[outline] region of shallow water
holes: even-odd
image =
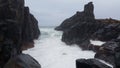
[[[41,64],[42,68],[76,68],[75,64],[75,60],[77,59],[84,58],[88,59],[89,58],[94,58],[95,53],[91,51],[82,51],[79,47],[75,45],[69,46],[65,44],[65,43],[61,41],[62,32],[56,31],[55,32],[54,28],[40,28],[41,32],[41,37],[39,39],[35,41],[35,47],[26,51],[24,51],[24,53],[29,54],[32,56]]]

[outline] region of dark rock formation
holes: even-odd
[[[120,66],[120,43],[118,42],[111,41],[107,42],[101,46],[98,50],[99,51],[95,51],[98,53],[95,54],[95,58],[101,59],[111,64],[116,68],[119,68]]]
[[[33,47],[34,42],[32,41],[35,39],[37,39],[40,34],[39,28],[38,27],[38,23],[37,21],[32,14],[29,13],[29,9],[28,7],[24,7],[24,0],[0,0],[0,68],[4,68],[3,67],[7,62],[10,58],[15,57],[17,55],[22,53],[22,50],[27,49],[31,47]]]
[[[80,59],[76,60],[76,68],[111,68],[113,67],[107,66],[107,65],[103,63],[98,60],[94,59]]]
[[[82,12],[78,12],[73,16],[70,18],[65,20],[61,25],[56,28],[56,30],[61,30],[65,32],[63,32],[62,41],[68,44],[77,44],[84,49],[89,49],[88,46],[89,48],[88,44],[90,44],[90,41],[89,41],[91,38],[93,33],[97,31],[99,29],[104,27],[106,25],[98,22],[96,22],[95,17],[93,11],[94,11],[94,7],[91,1],[90,3],[86,4],[84,8],[84,11]]]
[[[69,18],[64,21],[63,22],[61,25],[55,28],[56,30],[60,30],[64,31],[71,28],[72,27],[76,26],[76,24],[81,24],[85,22],[83,21],[88,22],[92,22],[90,21],[94,22],[95,21],[94,18],[95,18],[94,15],[93,10],[94,12],[94,7],[91,1],[90,3],[86,4],[84,8],[84,11],[80,12],[79,11],[73,16]]]
[[[22,31],[23,29],[22,34],[22,46],[23,44],[22,48],[24,51],[25,48],[29,48],[34,47],[34,43],[33,40],[38,38],[40,34],[40,32],[38,26],[38,22],[34,17],[31,13],[30,15],[29,8],[28,7],[24,7],[24,23],[22,25]]]
[[[89,39],[90,41],[90,39],[97,40],[106,41],[110,41],[115,39],[118,38],[119,34],[120,36],[120,21],[113,19],[109,18],[111,19],[95,19],[94,13],[93,10],[94,12],[94,7],[91,1],[90,3],[86,4],[84,8],[84,11],[80,12],[78,12],[73,16],[69,18],[64,21],[63,22],[61,25],[55,28],[56,30],[60,30],[63,31],[62,40],[64,42],[67,44],[78,44],[81,48],[82,46],[82,49],[88,50],[92,50],[97,51],[93,49],[96,49],[96,46],[91,46]],[[98,46],[97,48],[99,48]]]
[[[115,58],[116,48],[120,47],[119,46],[118,43],[110,41],[111,42],[108,42],[102,45],[99,49],[95,55],[95,58],[101,59],[113,65],[114,67],[115,65]]]
[[[100,23],[88,22],[83,22],[80,24],[75,24],[77,25],[73,27],[68,30],[63,32],[62,41],[66,42],[68,44],[79,44],[77,45],[81,44],[82,45],[83,44],[88,45],[90,43],[90,41],[89,41],[91,38],[93,33],[98,30],[98,29],[103,27],[103,25],[99,24]],[[97,25],[101,25],[102,26],[95,26]],[[85,44],[85,43],[89,43],[87,44]],[[84,42],[85,42],[84,44],[83,42]],[[92,27],[92,28],[91,29],[91,27]]]
[[[10,59],[7,64],[6,64],[4,68],[17,68],[15,67],[20,68],[41,68],[40,64],[33,58],[29,55],[25,54],[19,54],[21,55],[17,55],[16,57]]]
[[[86,4],[84,8],[84,11],[80,12],[77,12],[76,14],[69,18],[64,21],[63,22],[60,26],[56,27],[55,30],[59,30],[63,31],[62,40],[64,42],[69,45],[73,44],[77,44],[79,46],[84,50],[92,50],[98,53],[95,56],[95,58],[98,58],[110,63],[111,64],[114,66],[117,66],[117,68],[120,68],[120,61],[119,63],[120,55],[120,45],[119,47],[120,43],[119,44],[120,40],[120,22],[119,20],[111,19],[113,18],[105,19],[95,19],[94,12],[94,7],[91,1],[90,3]],[[90,44],[90,39],[94,40],[98,40],[106,42],[108,43],[106,43],[101,46],[94,45]]]

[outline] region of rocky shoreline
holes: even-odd
[[[95,57],[92,59],[77,59],[76,62],[76,67],[79,68],[120,68],[120,21],[111,18],[107,19],[95,19],[94,12],[94,6],[91,1],[89,3],[85,5],[84,10],[85,11],[79,12],[79,11],[73,16],[67,19],[59,26],[54,29],[57,30],[63,31],[62,40],[64,42],[69,45],[76,44],[84,50],[91,50],[95,52],[96,52]],[[34,47],[34,40],[39,38],[40,32],[38,25],[38,22],[34,16],[30,13],[29,8],[24,5],[24,0],[0,0],[0,68],[41,68],[41,66],[34,58],[27,54],[23,54],[22,51]],[[91,44],[90,42],[91,38],[93,40],[98,40],[107,42],[100,46],[99,46]],[[108,63],[114,67],[112,67],[102,62],[103,61],[104,61]]]
[[[62,40],[64,42],[69,45],[76,44],[84,50],[91,50],[95,52],[96,52],[95,58],[94,59],[90,60],[89,59],[87,60],[77,60],[76,63],[78,66],[77,68],[112,68],[108,66],[102,66],[98,64],[102,64],[99,61],[95,60],[96,58],[99,59],[103,60],[113,65],[114,68],[120,68],[120,42],[119,44],[120,40],[120,22],[119,20],[111,19],[113,18],[105,19],[95,19],[94,12],[94,6],[91,1],[90,3],[89,1],[89,3],[85,5],[84,10],[81,12],[76,12],[76,14],[69,18],[63,21],[61,25],[55,28],[55,30],[63,31]],[[90,43],[91,38],[93,40],[97,40],[107,42],[101,46],[94,45]],[[88,64],[88,67],[83,67],[86,66],[87,66]],[[91,63],[94,62],[96,63]]]
[[[40,64],[33,58],[29,55],[21,53],[23,52],[21,51],[34,47],[34,42],[33,40],[37,39],[39,37],[40,33],[38,26],[38,22],[33,15],[29,12],[29,8],[25,6],[24,5],[24,0],[0,0],[0,68],[41,68]]]

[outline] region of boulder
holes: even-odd
[[[41,65],[33,58],[29,55],[27,54],[22,54],[15,56],[15,57],[10,59],[6,65],[5,64],[4,68],[41,68]]]
[[[76,68],[113,68],[103,63],[98,60],[94,59],[79,59],[77,60],[76,61]]]

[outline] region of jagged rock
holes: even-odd
[[[76,68],[111,68],[113,67],[107,66],[107,65],[103,63],[98,60],[94,59],[80,59],[76,60]]]
[[[41,68],[41,65],[33,58],[29,55],[25,54],[19,54],[21,55],[17,55],[16,57],[10,59],[6,65],[5,64],[4,68]]]
[[[93,2],[89,2],[89,3],[85,5],[84,9],[83,13],[84,11],[84,17],[85,15],[84,19],[85,18],[84,20],[88,22],[91,21],[89,22],[93,22],[95,20],[94,11],[94,7],[92,3]]]
[[[102,45],[99,49],[95,55],[95,58],[101,59],[113,65],[114,67],[115,65],[116,60],[115,62],[115,60],[116,48],[120,47],[119,46],[117,42],[113,42],[112,41],[108,42]]]
[[[84,20],[86,22],[94,22],[95,21],[94,12],[93,14],[94,8],[94,7],[91,1],[90,3],[86,4],[84,8],[84,11],[80,12],[79,11],[73,16],[69,18],[64,21],[63,22],[61,25],[55,28],[56,30],[60,30],[64,31],[71,28],[72,26],[73,28],[76,24],[80,23],[81,25],[83,21],[84,24]]]
[[[78,12],[73,16],[71,18],[67,19],[58,27],[56,29],[62,28],[63,31],[62,40],[64,42],[67,44],[78,44],[81,48],[87,50],[85,49],[89,49],[88,46],[89,48],[88,44],[89,46],[90,42],[89,40],[91,39],[93,33],[97,31],[99,29],[105,26],[105,25],[98,22],[96,22],[93,11],[94,11],[94,8],[92,2],[91,2],[87,4],[86,4],[84,8],[84,11],[82,12]]]
[[[40,34],[39,28],[38,27],[38,23],[37,21],[31,13],[30,15],[29,8],[24,6],[24,0],[0,0],[0,68],[4,68],[3,67],[11,57],[15,56],[22,53],[22,50],[30,48],[34,46],[34,44],[33,40],[38,38]]]
[[[84,8],[84,11],[80,12],[78,11],[76,14],[62,22],[63,23],[59,26],[55,28],[55,30],[59,30],[63,31],[62,40],[64,42],[69,45],[73,44],[77,44],[79,46],[84,50],[92,50],[98,53],[95,56],[95,58],[98,58],[104,60],[109,63],[113,65],[114,67],[117,66],[119,66],[116,68],[119,68],[120,62],[116,60],[119,59],[120,59],[120,51],[116,51],[115,52],[116,48],[120,49],[119,44],[120,46],[120,22],[119,20],[111,19],[113,18],[105,19],[95,19],[94,12],[94,7],[92,3],[91,1],[90,3],[86,4]],[[90,44],[90,39],[97,40],[99,40],[107,42],[108,43],[103,44],[102,46],[98,46]]]
[[[63,22],[61,25],[55,28],[57,30],[61,30],[63,31],[62,40],[64,42],[69,45],[74,44],[78,44],[82,49],[89,50],[98,51],[96,50],[100,48],[99,47],[91,45],[89,40],[91,39],[96,40],[106,41],[110,41],[114,40],[118,38],[120,34],[120,21],[113,19],[109,18],[111,19],[95,19],[94,12],[94,6],[91,1],[90,3],[89,1],[89,3],[85,5],[84,9],[85,10],[81,12],[77,12],[76,14],[69,18],[64,21]]]

